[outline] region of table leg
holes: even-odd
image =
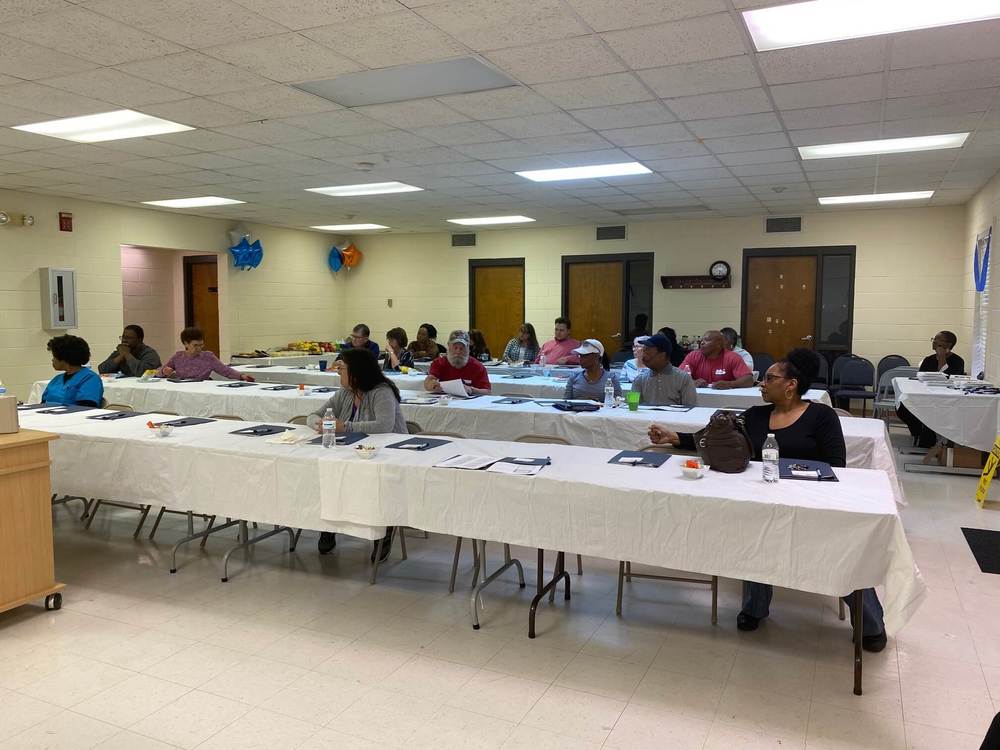
[[[228,582],[228,564],[230,556],[236,551],[242,549],[249,550],[251,546],[272,536],[282,533],[289,533],[289,551],[295,551],[296,537],[294,529],[286,526],[276,526],[271,530],[250,538],[248,532],[248,526],[245,520],[238,521],[239,527],[238,544],[230,548],[224,555],[222,563],[222,574],[221,579],[223,583]]]
[[[529,609],[529,624],[528,637],[532,639],[536,637],[535,623],[537,607],[546,594],[551,594],[550,601],[554,598],[554,592],[560,580],[564,581],[564,599],[569,601],[571,597],[570,584],[570,577],[565,568],[565,553],[560,550],[557,555],[552,579],[541,588],[533,599]],[[539,557],[542,561],[541,549]]]
[[[210,535],[231,527],[240,523],[236,519],[219,526],[209,527],[200,532],[191,534],[178,540],[172,548],[171,567],[169,572],[173,574],[177,572],[176,555],[181,546],[195,540],[206,539]]]
[[[853,599],[854,651],[854,689],[853,691],[855,695],[862,695],[862,665],[863,615],[862,611],[863,605],[862,590],[855,590],[852,595]]]
[[[520,588],[524,588],[525,584],[522,565],[519,560],[510,557],[509,545],[504,544],[504,563],[495,571],[491,574],[487,574],[486,561],[486,540],[479,540],[473,543],[478,545],[479,553],[478,573],[480,580],[471,594],[470,601],[473,629],[478,630],[480,626],[478,614],[479,599],[483,590],[511,567],[517,567]]]

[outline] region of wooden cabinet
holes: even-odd
[[[22,430],[15,434],[0,435],[0,612],[43,598],[48,609],[59,609],[62,595],[57,593],[64,585],[54,581],[54,565],[48,444],[57,435],[31,430]]]

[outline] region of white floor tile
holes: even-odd
[[[226,648],[222,648],[202,643],[196,643],[146,668],[144,673],[194,688],[199,686],[212,679],[237,664],[249,658],[246,654]]]
[[[382,648],[366,644],[352,643],[339,651],[325,661],[315,666],[315,670],[345,679],[370,684],[378,684],[404,664],[413,658],[412,654]]]
[[[654,669],[650,669],[643,677],[631,699],[632,704],[639,705],[708,721],[714,720],[724,687],[724,682]]]
[[[188,687],[147,675],[138,674],[73,706],[74,711],[126,729],[143,718],[173,702],[189,691]]]
[[[606,740],[626,705],[623,701],[619,701],[554,685],[536,702],[523,721],[526,725],[547,729],[591,742],[602,742]]]
[[[366,696],[365,700],[354,703],[328,724],[328,728],[393,747],[401,745],[432,717],[440,706],[438,703],[374,687]]]
[[[570,688],[626,702],[629,700],[646,671],[648,667],[604,658],[578,654],[565,668],[555,681],[556,685]]]
[[[521,724],[516,727],[511,735],[502,746],[503,750],[599,750],[603,745],[599,742],[589,742],[574,736],[565,735],[548,730]]]
[[[61,707],[28,696],[4,689],[0,689],[0,740],[5,740],[58,714],[62,711]]]
[[[190,750],[231,724],[250,710],[250,706],[205,692],[195,690],[187,693],[176,701],[137,722],[130,730],[143,735]]]
[[[515,728],[515,723],[449,706],[444,706],[406,740],[406,747],[411,750],[499,750]]]
[[[868,747],[880,750],[905,750],[905,743],[902,717],[878,715],[818,704],[813,704],[810,714],[806,742],[807,748],[838,750],[845,748],[859,748]]]
[[[125,730],[96,745],[92,750],[175,750],[176,746],[167,744],[154,739]]]
[[[574,652],[556,649],[526,639],[509,643],[484,665],[487,670],[497,671],[528,679],[546,682],[552,682],[575,656]]]
[[[712,725],[704,746],[704,750],[770,750],[802,750],[804,746],[804,739],[800,738],[796,740],[756,732],[752,730],[716,722]]]
[[[309,671],[304,674],[261,704],[262,708],[279,713],[313,724],[324,725],[356,701],[363,698],[364,694],[370,689],[369,685],[356,681],[343,679],[334,675]]]
[[[200,689],[229,699],[256,706],[273,696],[306,673],[303,669],[294,665],[257,657],[250,657],[223,672],[202,685]]]
[[[321,729],[301,745],[299,750],[384,750],[384,745],[329,729]]]
[[[638,705],[630,705],[619,718],[604,747],[617,750],[659,750],[666,747],[676,750],[699,750],[703,747],[711,727],[710,722]]]
[[[950,750],[980,750],[981,745],[985,732],[978,734],[971,734],[933,727],[918,723],[905,722],[905,729],[907,744],[907,750]]]
[[[118,667],[89,659],[81,658],[57,671],[27,685],[19,690],[24,694],[68,708],[110,687],[126,680],[136,673]]]
[[[90,750],[98,744],[119,732],[119,728],[70,711],[63,711],[0,743],[0,750]]]
[[[975,693],[964,693],[952,690],[945,685],[934,686],[903,683],[902,688],[903,712],[904,720],[956,731],[984,735],[995,713],[992,701]]]
[[[810,701],[768,692],[763,687],[751,688],[729,685],[723,692],[716,716],[716,721],[733,725],[761,733],[784,737],[796,741],[805,737],[808,720]]]
[[[380,682],[380,687],[415,697],[428,699],[439,703],[443,703],[462,690],[463,686],[478,672],[476,668],[450,662],[420,656],[416,656]]]
[[[447,701],[448,705],[517,723],[521,721],[550,686],[546,683],[530,680],[487,670],[480,670],[453,695]]]
[[[297,720],[287,716],[260,709],[253,709],[226,727],[198,746],[198,750],[270,750],[277,748],[296,750],[311,737],[319,731],[320,727]]]

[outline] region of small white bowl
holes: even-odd
[[[169,436],[173,430],[173,425],[164,424],[153,428],[155,433],[159,437],[164,438]]]
[[[692,479],[701,479],[709,469],[709,465],[703,465],[699,468],[694,468],[686,466],[682,466],[682,473],[685,478]]]
[[[354,448],[356,455],[363,459],[368,460],[374,457],[379,452],[379,447],[371,445],[359,445]]]

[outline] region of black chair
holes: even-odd
[[[624,363],[633,358],[633,354],[631,349],[626,350],[621,350],[613,354],[610,361],[612,365],[620,363]]]
[[[871,362],[866,359],[858,357],[852,357],[839,368],[839,386],[836,392],[836,402],[844,408],[849,409],[850,399],[859,399],[863,401],[863,412],[862,416],[866,416],[867,399],[875,400],[876,395],[874,388],[874,381],[875,369]]]
[[[760,377],[762,378],[766,372],[775,361],[771,354],[759,352],[760,353],[752,353],[753,367],[754,370],[758,371]]]
[[[901,355],[893,354],[882,357],[879,361],[876,367],[876,376],[875,381],[876,385],[880,382],[883,374],[891,369],[910,366],[909,360]]]
[[[829,363],[826,357],[817,353],[818,365],[819,365],[817,375],[810,386],[811,388],[825,390],[829,389],[830,385],[829,378],[830,378]]]

